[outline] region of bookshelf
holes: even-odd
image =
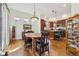
[[[66,20],[66,32],[67,44],[66,48],[67,50],[67,55],[72,55],[76,56],[79,55],[79,15],[78,15],[71,17]]]

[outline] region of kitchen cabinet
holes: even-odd
[[[46,25],[45,20],[43,19],[41,19],[41,31],[44,31],[44,29]]]

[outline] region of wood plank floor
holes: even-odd
[[[54,40],[53,39],[50,39],[50,56],[66,56],[66,39]],[[9,55],[14,55],[14,56],[21,56],[23,54],[23,56],[32,56],[30,52],[31,52],[31,49],[18,49],[18,52],[16,50],[15,53]],[[22,46],[22,44],[24,44],[24,41],[23,40],[18,40],[18,41],[16,40],[10,43],[9,47],[5,50],[10,51],[16,48],[17,46]],[[47,52],[45,54],[43,54],[43,56],[47,56]],[[36,53],[37,56],[39,55]],[[22,48],[24,47],[24,48],[26,48],[23,46]],[[20,54],[18,52],[21,52]],[[21,51],[22,51],[22,52]]]
[[[24,41],[22,40],[12,40],[12,43],[11,41],[8,47],[6,47],[4,51],[8,52],[9,57],[10,55],[13,56],[24,55]]]
[[[66,39],[55,40],[51,39],[50,40],[50,56],[66,56]],[[25,55],[30,56],[31,56],[30,51],[29,53],[29,49],[26,49],[25,51]],[[43,55],[43,56],[48,54],[46,53],[44,54]]]
[[[50,48],[50,55],[53,56],[66,56],[66,39],[55,40],[51,39],[50,42],[51,43]]]

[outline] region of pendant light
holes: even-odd
[[[33,22],[39,19],[40,18],[36,17],[36,13],[35,6],[35,2],[34,4],[34,13],[33,17],[31,17],[32,22]]]

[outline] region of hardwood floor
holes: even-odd
[[[66,39],[55,40],[51,39],[50,40],[50,56],[66,56]],[[30,51],[29,53],[29,49],[26,49],[25,51],[25,55],[31,56]],[[47,55],[47,53],[46,53],[42,55]],[[37,55],[38,55],[38,54],[37,53]]]
[[[27,49],[25,49],[24,44],[23,46],[24,42],[23,40],[16,40],[12,42],[11,42],[9,46],[7,47],[6,51],[9,52],[9,57],[10,55],[13,56],[31,56],[33,55],[29,52],[31,52],[31,48]],[[66,56],[66,39],[55,40],[51,39],[50,40],[50,56]],[[47,56],[47,51],[44,55],[43,53],[43,56]],[[17,47],[21,47],[20,48],[16,50]],[[38,56],[37,52],[36,54],[35,52],[36,56]],[[14,52],[14,50],[15,50],[15,51]],[[12,51],[13,51],[13,52],[12,53]]]
[[[12,40],[12,43],[11,41],[9,45],[4,51],[8,52],[8,56],[21,56],[22,55],[23,57],[24,53],[24,41],[22,40]]]
[[[66,56],[66,39],[55,40],[51,39],[50,42],[51,43],[50,48],[50,55],[53,56]]]

